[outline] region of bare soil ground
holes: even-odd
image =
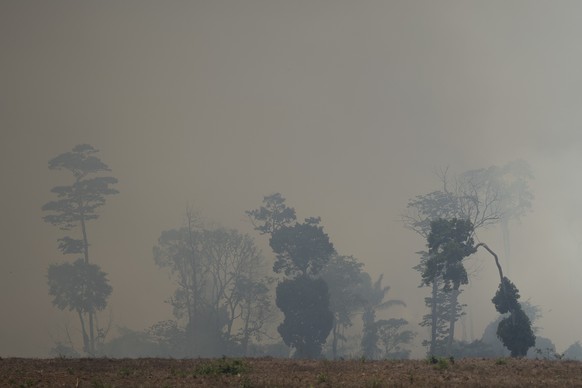
[[[0,387],[7,387],[205,387],[382,387],[405,386],[433,387],[437,386],[510,387],[554,386],[558,387],[582,386],[582,362],[515,359],[468,359],[456,360],[440,359],[435,363],[423,360],[383,361],[364,361],[356,360],[342,361],[278,359],[272,358],[244,359],[109,359],[105,358],[85,359],[40,359],[0,358]]]

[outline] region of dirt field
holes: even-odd
[[[267,358],[253,359],[197,359],[191,360],[147,359],[28,359],[5,358],[0,360],[0,387],[11,387],[171,387],[202,386],[207,387],[345,387],[440,386],[510,386],[519,387],[542,386],[582,386],[582,363],[573,361],[520,360],[507,359],[466,359],[453,361],[446,359],[433,360],[435,364],[425,360],[395,361],[335,361],[315,360],[311,361]]]

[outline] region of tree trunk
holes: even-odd
[[[246,315],[245,320],[243,332],[243,338],[241,342],[242,350],[242,354],[245,356],[249,355],[248,354],[248,345],[250,337],[249,329],[249,325],[250,313],[247,312],[247,317]]]
[[[510,239],[509,224],[509,220],[505,218],[504,218],[501,223],[501,227],[503,240],[505,259],[506,271],[507,274],[510,274]]]
[[[85,215],[81,214],[81,220],[80,220],[82,232],[83,240],[84,260],[87,265],[89,262],[89,254],[88,241],[84,216]]]
[[[86,264],[89,264],[89,247],[84,216],[84,215],[81,211],[80,216],[80,220],[83,239],[83,246],[84,260]],[[94,311],[88,312],[89,320],[89,349],[88,353],[93,356],[95,355],[95,345],[94,322]],[[78,205],[81,207],[81,204]]]
[[[337,353],[338,333],[339,327],[336,316],[334,319],[332,331],[332,355],[333,359],[337,359]]]
[[[96,355],[95,354],[95,344],[94,323],[94,312],[90,312],[88,313],[89,317],[90,341],[90,350],[89,354],[92,356]]]
[[[458,297],[460,293],[458,289],[454,289],[450,291],[451,293],[451,299],[449,309],[449,334],[447,344],[447,355],[451,355],[455,332],[455,326],[457,318]]]
[[[88,337],[82,313],[80,310],[77,310],[78,316],[81,324],[83,339],[83,350],[88,353],[89,353],[89,337]]]
[[[429,351],[430,355],[435,355],[436,348],[437,334],[437,305],[438,289],[438,285],[437,278],[434,278],[432,285],[432,289],[431,312],[431,338]]]

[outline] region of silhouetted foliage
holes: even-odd
[[[423,269],[422,278],[425,284],[431,284],[437,276],[442,276],[446,288],[451,288],[457,290],[460,286],[468,283],[468,276],[463,264],[464,259],[475,252],[474,240],[472,236],[474,229],[472,223],[468,220],[460,220],[456,219],[448,220],[441,219],[431,222],[431,231],[427,239],[428,243],[429,253],[428,259]]]
[[[521,309],[518,299],[520,298],[519,291],[515,285],[505,276],[503,279],[503,284],[500,284],[496,293],[492,300],[493,304],[494,304],[497,311],[502,314],[508,313],[517,309]]]
[[[276,304],[285,315],[284,321],[279,325],[278,330],[285,344],[296,349],[295,358],[318,358],[321,354],[321,350],[332,328],[333,322],[333,315],[329,308],[329,295],[326,283],[321,279],[313,279],[306,276],[301,276],[296,278],[285,280],[277,286]]]
[[[509,316],[505,318],[500,322],[496,333],[503,343],[510,351],[512,357],[522,357],[526,355],[529,348],[534,346],[536,337],[533,333],[530,320],[527,316],[521,309],[517,309]]]
[[[117,183],[117,179],[112,177],[93,177],[94,174],[110,171],[109,167],[94,155],[99,151],[87,144],[75,146],[72,151],[60,155],[49,161],[49,170],[65,170],[73,174],[74,181],[71,185],[54,187],[51,191],[57,195],[58,199],[47,203],[41,209],[53,213],[42,217],[45,221],[59,227],[63,230],[70,230],[80,224],[84,229],[84,222],[98,218],[97,209],[105,204],[106,196],[118,193],[118,191],[110,186]]]
[[[564,358],[571,360],[577,360],[582,361],[582,346],[579,341],[578,341],[568,347],[564,353]]]
[[[83,254],[84,268],[78,260],[72,265],[50,266],[49,271],[49,285],[53,296],[60,295],[54,300],[57,306],[69,303],[78,313],[82,328],[85,352],[94,355],[96,351],[95,345],[96,335],[101,330],[95,327],[95,312],[105,307],[107,297],[111,291],[111,286],[103,299],[95,299],[89,295],[102,295],[105,288],[96,271],[89,264],[89,243],[86,222],[98,218],[97,210],[105,204],[107,196],[119,193],[111,186],[117,183],[117,179],[109,176],[95,176],[112,170],[95,155],[99,151],[88,144],[74,146],[72,151],[61,154],[49,161],[49,170],[65,170],[73,175],[73,181],[70,185],[56,186],[51,191],[58,196],[56,200],[46,203],[41,210],[51,213],[43,217],[44,221],[67,231],[80,226],[80,239],[68,236],[58,239],[58,249],[64,254]],[[72,279],[59,274],[71,271]],[[87,322],[88,330],[84,327]]]
[[[264,196],[263,203],[264,205],[255,210],[245,211],[255,226],[255,230],[259,231],[262,234],[271,234],[276,231],[285,226],[289,226],[296,221],[296,217],[294,208],[290,208],[285,205],[285,199],[279,192],[265,197]]]
[[[48,267],[48,277],[49,293],[53,298],[53,304],[61,310],[68,310],[76,312],[80,320],[85,351],[90,353],[94,351],[91,347],[91,332],[87,329],[86,314],[92,314],[105,308],[107,303],[107,299],[111,293],[112,289],[107,280],[106,274],[96,265],[87,263],[80,258],[73,263],[54,264]]]
[[[54,297],[53,304],[62,310],[66,309],[83,313],[102,310],[106,307],[107,299],[111,293],[112,289],[108,282],[106,274],[95,264],[86,264],[81,258],[72,263],[55,264],[49,265],[48,274],[49,294]]]
[[[432,295],[426,301],[431,310],[429,319],[425,318],[421,324],[431,326],[431,335],[429,345],[429,353],[434,356],[444,351],[447,355],[451,353],[455,330],[455,323],[463,312],[462,306],[458,302],[458,298],[461,292],[460,287],[468,283],[468,276],[463,261],[467,257],[476,251],[473,236],[474,229],[471,221],[453,218],[449,220],[441,219],[435,220],[430,223],[431,228],[427,240],[429,249],[428,253],[423,252],[421,258],[421,264],[416,267],[421,273],[423,285],[432,286]],[[448,321],[448,328],[445,328],[444,320]]]
[[[380,326],[376,319],[376,311],[386,309],[397,305],[406,306],[404,302],[400,300],[384,300],[391,287],[382,285],[383,275],[379,275],[376,281],[372,283],[371,277],[366,273],[362,273],[362,285],[359,292],[363,302],[363,311],[362,315],[363,327],[361,343],[362,354],[365,358],[374,359],[381,357],[381,350],[378,344],[381,337],[379,332]]]
[[[263,205],[258,209],[246,212],[256,229],[262,234],[270,234],[269,244],[276,256],[272,271],[278,274],[284,274],[286,279],[278,284],[276,291],[276,304],[285,316],[284,322],[277,328],[286,345],[296,349],[295,356],[302,358],[314,358],[320,356],[322,347],[333,325],[334,315],[330,310],[330,298],[328,288],[325,281],[319,278],[321,273],[335,253],[333,245],[319,224],[321,218],[309,217],[302,224],[296,221],[295,209],[287,207],[281,194],[277,193],[263,198]]]
[[[441,189],[422,195],[417,196],[409,200],[407,206],[407,212],[402,217],[405,226],[426,238],[430,232],[430,223],[440,218],[445,219],[451,219],[455,218],[471,221],[475,229],[485,227],[513,219],[518,219],[527,213],[531,208],[533,197],[529,187],[529,182],[533,177],[530,167],[524,160],[517,160],[500,167],[496,166],[466,171],[456,176],[450,177],[447,169],[442,172],[439,177],[441,181]]]
[[[273,251],[276,255],[276,260],[273,267],[274,273],[283,273],[287,276],[317,276],[330,259],[335,252],[332,244],[329,239],[328,235],[323,232],[323,227],[318,225],[319,219],[309,219],[304,223],[297,223],[292,226],[284,226],[275,231],[272,235],[270,241],[270,245]]]
[[[328,285],[330,296],[330,309],[334,317],[332,332],[331,352],[334,359],[338,357],[338,342],[347,340],[342,333],[346,328],[352,325],[351,319],[353,314],[362,309],[364,302],[360,292],[362,287],[363,280],[362,263],[352,256],[333,255],[328,263],[323,269],[321,273],[321,277]]]
[[[385,320],[380,320],[376,322],[377,330],[377,334],[380,342],[383,355],[383,358],[390,359],[403,359],[409,357],[410,351],[402,346],[410,344],[416,335],[413,331],[406,329],[408,322],[407,320],[400,318],[392,318]]]
[[[522,308],[518,301],[519,297],[519,291],[511,281],[505,276],[492,300],[498,312],[503,313],[509,312],[510,315],[502,319],[499,323],[497,330],[497,336],[510,351],[512,357],[522,357],[526,355],[529,348],[535,345],[536,338],[533,332],[531,321]]]
[[[154,248],[154,261],[160,267],[169,269],[178,286],[170,302],[174,308],[175,317],[184,322],[184,329],[189,345],[189,355],[214,356],[226,353],[245,352],[251,338],[258,338],[264,333],[266,324],[270,318],[271,305],[269,297],[269,288],[270,280],[264,274],[265,267],[263,257],[251,238],[234,230],[221,228],[207,229],[202,226],[190,211],[187,215],[187,226],[162,232],[157,244]]]
[[[503,234],[506,258],[509,259],[509,221],[513,219],[518,220],[530,210],[533,197],[529,187],[529,182],[533,177],[531,170],[526,162],[517,160],[500,167],[494,166],[484,169],[469,170],[455,176],[448,175],[448,169],[440,173],[441,188],[428,194],[416,196],[408,201],[406,213],[401,216],[404,226],[427,238],[431,231],[431,223],[439,219],[456,219],[470,221],[474,230],[501,223]],[[421,264],[414,268],[423,274],[424,285],[432,285],[431,307],[432,321],[429,325],[433,327],[431,335],[431,353],[437,349],[437,332],[442,325],[438,321],[443,316],[435,309],[445,298],[439,298],[439,288],[451,288],[454,295],[461,291],[447,283],[444,276],[432,276],[440,271],[438,263],[433,261],[431,255],[421,252]],[[467,274],[463,267],[452,265],[447,270],[448,278],[455,278],[462,285]],[[455,310],[460,311],[452,303],[451,308],[447,349],[451,350],[454,332]],[[453,299],[459,296],[452,295]]]

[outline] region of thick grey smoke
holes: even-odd
[[[338,252],[360,258],[374,277],[383,272],[392,297],[405,300],[408,307],[402,312],[414,326],[425,312],[418,274],[413,269],[426,242],[403,227],[399,220],[409,198],[438,188],[437,169],[448,166],[455,172],[505,163],[520,158],[529,161],[535,175],[533,212],[512,227],[512,277],[524,297],[542,308],[541,331],[562,349],[582,338],[582,315],[576,309],[582,289],[577,275],[582,272],[582,182],[580,175],[582,135],[580,101],[582,54],[579,43],[581,4],[577,2],[349,1],[137,2],[4,1],[0,5],[0,173],[3,190],[1,205],[0,356],[44,356],[67,324],[74,330],[75,320],[50,305],[45,272],[49,264],[63,260],[55,246],[60,231],[42,222],[41,205],[51,199],[50,188],[65,181],[65,176],[48,170],[46,161],[82,142],[94,145],[119,181],[120,194],[110,200],[91,227],[93,256],[109,275],[112,286],[111,317],[114,324],[141,330],[172,314],[165,301],[174,288],[166,273],[155,268],[151,250],[161,231],[180,226],[189,205],[216,223],[253,233],[243,211],[256,208],[264,195],[281,191],[301,217],[319,216]],[[478,271],[464,297],[474,308],[466,332],[467,339],[479,337],[496,312],[490,301],[497,287],[491,258],[481,253],[473,262]],[[492,228],[479,236],[492,247],[502,247],[501,231]],[[259,240],[268,254],[267,241]]]

